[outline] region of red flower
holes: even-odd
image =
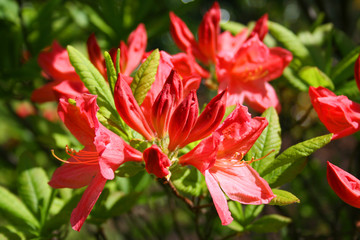
[[[168,168],[171,164],[170,160],[169,160],[167,155],[165,155],[157,145],[152,145],[152,146],[143,151],[143,156],[145,163],[145,167],[148,173],[153,174],[160,178],[166,177],[169,173]]]
[[[309,93],[312,104],[314,108],[317,113],[320,120],[333,135],[332,139],[336,139],[350,135],[360,130],[360,104],[354,102],[350,100],[345,96],[337,96],[329,90],[323,87],[313,88],[315,87],[309,87]]]
[[[327,176],[328,182],[331,187],[338,196],[345,202],[353,207],[360,208],[360,180],[355,177],[349,173],[334,165],[327,161]]]
[[[40,53],[38,58],[38,62],[44,73],[48,78],[52,79],[52,81],[37,89],[33,91],[31,98],[32,101],[40,103],[51,101],[56,101],[62,97],[74,97],[82,93],[87,93],[88,91],[76,73],[75,70],[71,64],[69,58],[67,51],[63,48],[55,41],[54,41],[50,49],[51,50],[46,50]]]
[[[242,160],[244,156],[250,149],[268,123],[266,119],[259,117],[251,118],[247,111],[246,107],[238,105],[236,109],[225,120],[215,131],[211,136],[203,140],[192,150],[179,158],[179,162],[183,165],[194,165],[204,176],[215,206],[223,225],[227,225],[233,220],[229,211],[226,198],[223,192],[232,200],[245,204],[264,204],[268,203],[275,197],[266,181],[246,162]]]
[[[114,171],[123,163],[127,161],[142,161],[142,154],[128,145],[118,136],[100,124],[96,116],[98,109],[96,102],[96,96],[87,94],[83,94],[76,97],[76,105],[73,105],[64,99],[60,99],[58,109],[58,113],[61,119],[74,136],[75,136],[84,147],[83,149],[77,152],[72,149],[66,148],[67,153],[72,157],[66,161],[58,159],[66,163],[55,171],[49,183],[49,185],[55,188],[80,188],[88,185],[88,186],[76,208],[72,212],[70,221],[73,229],[79,231],[102,191],[107,180],[114,179]]]
[[[272,106],[279,112],[281,108],[275,91],[271,85],[267,82],[281,76],[282,72],[292,59],[292,54],[286,50],[278,47],[273,48],[269,48],[259,39],[257,33],[255,35],[242,44],[238,51],[234,54],[234,57],[229,57],[226,55],[219,55],[217,59],[216,70],[220,91],[228,87],[229,93],[227,105],[233,105],[237,103],[246,103],[255,110],[261,112]]]

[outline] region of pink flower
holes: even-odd
[[[283,71],[288,65],[292,59],[292,54],[288,51],[279,47],[273,48],[268,48],[262,41],[267,33],[268,29],[267,20],[268,18],[267,13],[258,20],[252,32],[248,35],[247,29],[240,32],[234,37],[228,30],[220,34],[220,9],[219,5],[216,1],[210,10],[205,14],[198,31],[198,43],[184,22],[173,13],[170,13],[171,24],[170,31],[175,42],[181,50],[196,57],[200,61],[207,65],[211,64],[215,66],[219,92],[228,88],[228,92],[227,105],[241,104],[245,102],[247,104],[255,110],[261,112],[272,106],[280,111],[280,105],[275,91],[268,82],[276,78],[280,77]],[[208,80],[205,84],[211,88],[216,88],[217,84]]]
[[[171,163],[167,155],[162,152],[160,148],[156,145],[152,145],[152,146],[144,150],[143,155],[143,156],[145,163],[145,167],[148,173],[153,174],[159,178],[161,178],[166,177],[169,173],[168,167],[172,164]]]
[[[42,103],[50,101],[56,101],[62,97],[74,97],[82,93],[87,93],[88,91],[76,73],[75,70],[71,64],[69,58],[67,51],[63,48],[55,41],[54,41],[50,49],[51,50],[46,50],[40,53],[38,58],[38,62],[44,73],[48,78],[52,79],[52,81],[37,89],[32,92],[31,100],[35,102]]]
[[[96,115],[98,108],[95,95],[83,94],[76,97],[76,105],[71,104],[64,99],[60,99],[58,110],[59,116],[66,126],[85,148],[77,152],[72,149],[66,148],[67,153],[71,156],[67,161],[56,158],[66,163],[55,171],[49,183],[49,185],[55,188],[80,188],[88,185],[88,186],[76,208],[72,212],[70,221],[73,229],[79,231],[102,191],[107,180],[114,179],[114,171],[122,164],[127,161],[142,161],[142,154],[125,143],[120,137],[109,130],[99,123]]]
[[[345,96],[337,96],[329,90],[323,87],[313,88],[315,87],[309,87],[309,93],[312,104],[314,108],[317,113],[320,120],[333,135],[332,140],[336,139],[350,135],[360,130],[360,104],[354,102],[350,100]]]
[[[247,111],[246,107],[238,105],[237,107],[214,132],[211,136],[203,140],[192,150],[179,158],[179,162],[183,165],[193,165],[204,175],[210,193],[219,216],[223,225],[227,225],[233,220],[230,213],[224,193],[232,200],[245,204],[267,204],[275,197],[266,181],[246,162],[242,160],[244,156],[250,149],[268,123],[266,119],[259,117],[251,118]]]
[[[327,176],[328,182],[330,186],[339,197],[345,202],[353,207],[360,208],[360,180],[355,177],[349,173],[334,165],[327,161]]]
[[[255,35],[242,44],[238,51],[234,55],[234,57],[230,57],[226,54],[222,55],[218,55],[216,67],[217,79],[219,83],[219,89],[220,91],[228,87],[229,93],[227,105],[233,105],[237,103],[241,104],[244,102],[257,111],[262,112],[273,105],[279,113],[281,107],[274,89],[268,82],[281,76],[282,72],[292,59],[292,54],[286,50],[278,47],[272,48],[269,49],[259,38],[257,34],[253,34]]]

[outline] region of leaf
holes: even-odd
[[[359,90],[358,88],[355,80],[354,80],[347,82],[341,85],[343,86],[337,88],[335,92],[336,95],[344,95],[349,97],[351,98],[360,96],[359,95]]]
[[[310,139],[292,146],[287,149],[278,156],[262,173],[264,177],[269,183],[275,183],[279,178],[283,177],[288,178],[292,178],[296,176],[302,168],[306,162],[306,157],[327,144],[331,141],[332,134],[329,134]],[[278,184],[272,185],[270,186],[274,187],[278,185]]]
[[[334,83],[337,84],[353,76],[354,74],[354,66],[355,62],[359,55],[360,50],[360,46],[358,46],[339,62],[333,69],[330,76]]]
[[[125,195],[119,196],[118,197],[116,201],[112,202],[111,208],[109,205],[108,208],[108,213],[107,215],[110,219],[110,217],[114,217],[129,211],[130,210],[134,207],[141,194],[140,192],[132,192],[130,193]]]
[[[187,193],[195,196],[199,196],[202,192],[204,181],[204,179],[202,175],[196,168],[190,167],[178,167],[172,170],[171,171],[172,175],[171,176],[171,180],[177,189],[185,193]]]
[[[3,240],[26,240],[26,238],[24,234],[14,227],[10,225],[5,225],[7,226],[0,226],[0,239]]]
[[[251,158],[258,159],[268,155],[266,158],[259,161],[255,161],[250,165],[261,175],[264,169],[272,163],[276,156],[279,152],[281,147],[281,130],[278,116],[276,111],[273,107],[269,107],[261,116],[264,117],[268,120],[268,126],[264,130],[250,150],[247,155],[247,160],[251,160]]]
[[[37,229],[41,226],[40,225],[38,221],[19,198],[12,193],[8,191],[8,190],[1,186],[0,187],[0,215],[5,219],[11,222],[15,225],[19,225],[31,227],[29,228],[33,229]]]
[[[300,91],[306,92],[307,90],[308,92],[308,86],[304,83],[303,82],[296,74],[293,69],[289,68],[291,67],[286,67],[283,72],[283,77],[294,87]]]
[[[238,222],[234,220],[235,221],[233,221],[228,225],[226,226],[233,230],[237,232],[243,232],[245,228],[239,223]]]
[[[114,90],[115,84],[117,80],[117,72],[114,66],[114,64],[109,53],[106,50],[104,53],[104,57],[107,71],[106,74],[107,72],[108,81],[110,89],[112,94],[114,93]]]
[[[148,91],[150,90],[151,86],[155,80],[156,72],[157,74],[157,69],[159,64],[160,54],[158,49],[155,49],[140,67],[136,73],[134,78],[130,86],[134,96],[139,106],[140,105],[141,105]]]
[[[244,216],[244,221],[243,225],[245,226],[247,225],[255,219],[262,211],[264,207],[264,205],[245,205]]]
[[[326,74],[321,71],[316,67],[309,66],[305,66],[299,71],[299,75],[302,79],[305,82],[311,86],[316,87],[322,86],[323,87],[328,88],[332,90],[334,89],[334,85],[331,80]]]
[[[100,73],[84,55],[72,46],[68,46],[67,49],[69,56],[70,61],[73,66],[75,70],[90,93],[98,96],[97,101],[99,106],[104,106],[108,109],[115,109],[115,108],[111,92],[109,87],[102,75]]]
[[[117,112],[111,91],[107,83],[103,77],[99,72],[86,57],[72,46],[68,46],[67,49],[71,63],[84,84],[91,94],[97,95],[97,102],[99,106],[98,114],[102,116],[98,119],[104,126],[110,129],[117,129],[117,133],[127,141],[130,135],[126,132],[127,128]]]
[[[273,198],[269,204],[270,205],[274,205],[283,206],[288,205],[294,203],[300,203],[300,201],[296,196],[289,192],[284,190],[276,189],[272,189],[273,193],[277,196],[274,198]]]
[[[244,29],[246,29],[246,26],[240,23],[231,21],[226,21],[228,22],[220,22],[220,26],[223,30],[231,32],[234,36],[235,35]]]
[[[117,169],[116,174],[117,176],[122,177],[131,177],[144,170],[144,168],[143,164],[136,162],[126,162],[123,164]]]
[[[243,205],[240,203],[236,201],[229,201],[228,204],[229,209],[231,212],[232,217],[237,221],[239,222],[243,222],[244,220]]]
[[[291,223],[291,219],[277,214],[270,214],[264,216],[257,220],[249,226],[248,225],[247,230],[253,231],[259,233],[277,232],[278,231],[282,228]]]
[[[284,45],[284,47],[291,51],[295,57],[299,58],[304,63],[308,63],[310,66],[312,61],[311,59],[309,50],[306,47],[294,33],[285,27],[279,24],[274,22],[268,21],[268,25],[270,33],[282,44]]]
[[[32,167],[29,161],[21,160],[19,165],[18,186],[18,193],[21,199],[38,219],[40,219],[40,211],[46,211],[50,200],[51,192],[51,187],[47,184],[49,180],[47,174],[42,168],[38,167]]]

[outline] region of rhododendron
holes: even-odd
[[[251,118],[246,107],[238,105],[236,108],[214,132],[211,136],[203,140],[192,150],[179,158],[179,162],[183,165],[193,165],[204,175],[210,193],[219,216],[223,225],[231,223],[232,219],[224,192],[230,199],[246,204],[265,204],[270,202],[275,196],[272,192],[267,182],[250,166],[248,162],[241,160],[250,149],[265,128],[268,124],[267,119],[260,117]]]
[[[107,180],[114,179],[114,171],[122,164],[127,161],[142,161],[142,154],[138,151],[127,144],[117,135],[109,130],[99,123],[96,115],[98,108],[95,95],[83,94],[76,97],[76,106],[64,99],[60,99],[58,109],[58,113],[61,119],[69,130],[79,141],[85,147],[77,152],[66,147],[66,152],[71,156],[67,161],[57,158],[65,163],[55,171],[51,179],[49,185],[55,188],[80,188],[88,185],[88,186],[76,208],[72,212],[70,221],[73,229],[79,231],[102,191]]]
[[[276,78],[280,77],[283,71],[288,65],[292,59],[292,54],[288,51],[279,47],[269,48],[262,42],[268,30],[267,22],[268,16],[266,14],[258,20],[253,30],[248,37],[247,28],[233,36],[227,31],[220,33],[220,9],[219,5],[216,1],[211,9],[205,14],[203,20],[200,25],[198,35],[199,41],[197,42],[192,34],[183,21],[173,13],[170,13],[171,24],[170,28],[172,36],[174,40],[181,50],[193,55],[205,64],[211,64],[215,65],[216,73],[216,79],[219,85],[218,88],[221,91],[228,87],[228,94],[227,105],[241,104],[245,102],[247,104],[255,110],[261,112],[272,106],[279,112],[281,108],[275,90],[268,82]],[[214,87],[214,79],[212,82],[208,80],[207,85],[212,88]]]
[[[360,208],[360,180],[355,177],[349,173],[338,167],[332,164],[328,160],[327,165],[327,176],[328,182],[331,187],[338,196],[345,202],[353,207]]]
[[[338,96],[331,91],[323,87],[313,88],[315,87],[309,87],[309,93],[312,104],[314,108],[317,113],[320,120],[326,127],[330,132],[334,133],[332,139],[336,139],[350,135],[360,130],[360,104],[357,103],[350,100],[344,95]]]
[[[184,97],[183,92],[183,88],[181,79],[175,71],[171,71],[161,90],[156,98],[148,108],[141,108],[137,103],[130,88],[124,79],[122,74],[119,74],[114,93],[114,100],[118,112],[126,124],[144,136],[144,138],[151,141],[157,138],[163,138],[168,135],[170,140],[168,147],[169,151],[174,151],[179,145],[183,146],[188,143],[201,139],[211,134],[213,129],[219,125],[225,113],[225,101],[223,100],[226,96],[223,91],[199,117],[198,115],[198,103],[195,90],[191,90],[189,94]],[[154,82],[152,87],[156,86]],[[196,129],[193,127],[197,124]],[[148,93],[151,93],[151,88]]]
[[[57,101],[59,98],[64,97],[68,98],[70,97],[74,97],[79,94],[88,92],[86,88],[79,78],[70,62],[69,57],[67,51],[63,48],[55,41],[54,41],[50,49],[51,50],[46,50],[40,53],[38,58],[38,62],[43,71],[48,78],[52,79],[52,81],[37,89],[33,91],[31,98],[32,101],[40,103],[51,101]]]
[[[145,167],[148,173],[151,173],[160,178],[166,177],[169,173],[168,167],[172,164],[171,163],[167,155],[162,152],[160,148],[156,145],[152,145],[152,146],[144,150],[143,155],[143,156],[145,163]]]

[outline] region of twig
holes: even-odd
[[[180,199],[184,202],[185,202],[188,207],[189,207],[192,212],[195,204],[189,199],[185,197],[180,194],[172,183],[172,182],[167,180],[164,178],[161,179],[159,179],[159,181],[162,185],[167,186],[169,186],[170,189],[176,197]]]

